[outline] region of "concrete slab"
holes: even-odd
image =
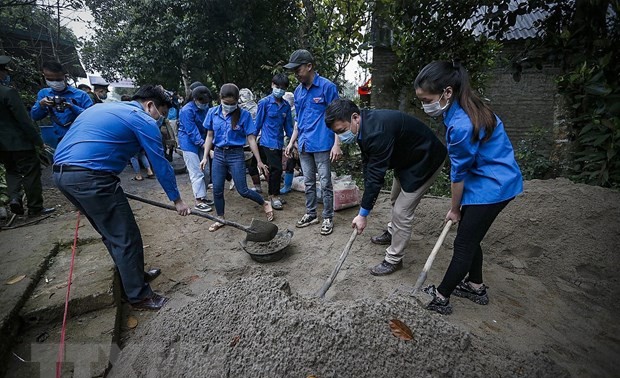
[[[82,315],[68,320],[65,341],[65,358],[63,364],[63,377],[87,378],[103,376],[111,356],[115,357],[119,350],[116,344],[112,342],[115,331],[116,308],[109,308],[102,310]],[[11,352],[8,364],[6,378],[24,378],[51,377],[55,376],[56,363],[58,356],[62,322],[57,322],[51,325],[40,324],[34,327],[29,328],[20,334],[18,343]]]

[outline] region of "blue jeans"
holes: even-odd
[[[77,171],[73,172],[54,172],[54,180],[61,193],[86,216],[96,231],[102,236],[102,240],[114,261],[119,272],[124,290],[130,302],[134,303],[151,296],[153,293],[148,283],[144,282],[144,262],[143,243],[140,232],[131,208],[120,184],[120,179],[115,175],[110,173],[90,171]]]
[[[215,147],[212,167],[213,195],[217,215],[221,217],[224,216],[225,205],[224,196],[224,185],[227,173],[230,173],[234,181],[236,190],[242,197],[250,199],[260,205],[263,205],[265,202],[262,196],[254,191],[248,189],[246,179],[245,168],[246,170],[244,155],[242,147],[236,148],[224,149]]]
[[[318,152],[314,153],[300,152],[300,161],[304,176],[306,205],[306,213],[312,215],[316,216],[317,212],[316,175],[318,170],[319,179],[321,186],[323,202],[323,219],[332,219],[334,214],[333,197],[333,189],[331,177],[330,150],[323,152]]]
[[[139,162],[141,162],[145,168],[145,169],[149,170],[151,168],[147,157],[144,150],[143,150],[138,153],[130,158],[130,162],[134,171],[135,174],[137,175],[141,173],[140,164]]]

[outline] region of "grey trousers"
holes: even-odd
[[[392,264],[396,264],[401,261],[411,236],[415,210],[424,195],[428,190],[441,171],[443,164],[422,186],[413,192],[406,192],[402,189],[398,178],[394,177],[391,193],[392,211],[391,220],[388,224],[388,231],[392,236],[391,244],[386,250],[385,260]]]
[[[306,205],[306,213],[312,215],[317,215],[317,199],[316,174],[318,173],[321,186],[323,203],[323,210],[322,215],[323,219],[332,219],[334,215],[333,188],[331,177],[331,172],[330,151],[311,153],[301,152],[299,156],[304,176]]]
[[[102,236],[102,240],[109,252],[116,265],[120,275],[124,290],[130,302],[134,303],[151,296],[153,293],[148,283],[144,282],[144,261],[143,244],[140,231],[126,197],[120,185],[120,179],[113,173],[90,171],[54,172],[54,180],[57,186],[66,198],[84,214],[98,233]]]

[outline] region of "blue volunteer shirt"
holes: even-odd
[[[158,180],[170,200],[174,201],[180,198],[173,169],[164,156],[161,133],[154,119],[143,110],[139,102],[133,101],[101,104],[87,109],[74,123],[59,144],[54,155],[54,165],[69,165],[82,167],[97,171],[109,172],[115,174],[120,174],[126,166],[132,156],[144,149]]]
[[[284,131],[287,136],[291,137],[293,130],[293,126],[291,108],[287,101],[282,99],[279,104],[272,94],[259,101],[257,114],[255,124],[256,130],[261,133],[260,145],[272,149],[282,149],[284,146]]]
[[[322,152],[331,150],[334,142],[334,133],[325,125],[325,111],[328,105],[334,100],[338,98],[336,85],[316,73],[313,82],[308,90],[302,83],[294,91],[295,107],[297,115],[298,141],[299,151],[304,152]]]
[[[494,204],[514,197],[523,191],[523,180],[521,172],[514,156],[514,150],[504,128],[502,121],[496,116],[497,125],[490,139],[484,142],[480,141],[484,138],[484,130],[480,130],[480,139],[476,141],[472,140],[474,129],[470,119],[459,103],[455,101],[444,115],[444,123],[446,127],[446,142],[451,164],[451,181],[456,183],[464,180],[464,190],[461,205]]]
[[[199,109],[196,105],[194,101],[190,101],[181,109],[179,117],[178,137],[178,141],[180,149],[198,154],[200,153],[200,149],[204,144],[206,136],[206,130],[203,125],[208,109]]]
[[[223,115],[221,105],[209,109],[204,122],[204,127],[207,131],[214,130],[214,140],[213,142],[216,147],[243,147],[246,143],[247,136],[252,134],[256,136],[257,132],[251,116],[247,110],[240,109],[240,117],[234,129],[231,124],[232,119],[231,114]]]
[[[31,116],[34,121],[38,121],[49,115],[53,123],[55,134],[59,137],[63,137],[68,129],[78,116],[87,108],[92,106],[93,102],[86,92],[67,85],[67,88],[61,92],[56,92],[49,88],[45,88],[40,90],[37,95],[37,99],[31,110]],[[42,107],[39,102],[46,97],[53,97],[59,96],[64,98],[73,104],[73,106],[67,107],[61,112],[57,111],[54,107]]]

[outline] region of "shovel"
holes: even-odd
[[[435,257],[439,250],[449,230],[453,223],[451,220],[448,220],[443,229],[439,237],[420,274],[411,294],[413,296],[417,293],[420,288],[424,283],[427,277],[427,273],[430,269],[434,261]]]
[[[322,299],[325,295],[328,290],[331,286],[338,273],[346,258],[357,235],[357,228],[355,228],[352,233],[341,255],[339,260],[334,269],[326,281],[321,288],[317,293],[317,296]]]
[[[207,214],[199,212],[191,212],[191,214],[212,220],[227,225],[237,228],[247,233],[246,240],[256,242],[265,242],[270,241],[275,237],[278,232],[278,227],[274,224],[269,222],[253,219],[249,227],[230,221]],[[161,203],[137,196],[129,193],[125,193],[126,197],[134,200],[165,209],[176,211],[175,207],[171,205]]]

